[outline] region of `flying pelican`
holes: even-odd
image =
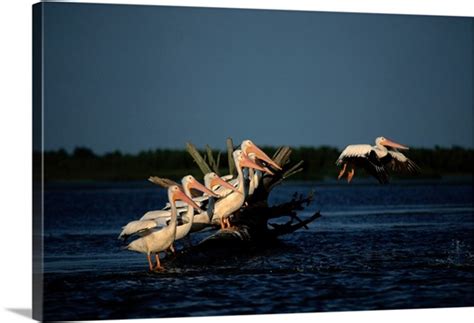
[[[344,176],[347,170],[347,166],[351,167],[347,174],[347,181],[350,182],[354,175],[356,167],[364,168],[367,173],[375,177],[380,183],[384,184],[389,183],[388,170],[397,171],[406,171],[411,173],[415,173],[419,172],[419,167],[411,160],[401,153],[398,149],[404,150],[408,150],[408,147],[395,142],[383,137],[377,137],[375,141],[375,146],[371,146],[367,144],[354,145],[350,145],[345,148],[337,160],[336,165],[343,167],[339,174],[338,179]]]
[[[161,268],[159,257],[159,252],[164,251],[170,248],[175,238],[176,233],[177,211],[175,204],[175,200],[182,200],[189,204],[190,207],[199,208],[178,186],[173,185],[168,188],[168,198],[171,205],[171,219],[169,225],[159,230],[153,231],[153,229],[148,233],[140,238],[131,242],[126,248],[126,249],[146,254],[150,270],[154,270],[150,255],[155,252],[156,266],[156,270]]]
[[[244,167],[251,168],[267,172],[268,170],[258,165],[250,159],[240,150],[235,150],[233,153],[233,157],[238,175],[238,181],[237,192],[233,192],[216,202],[214,206],[214,210],[212,219],[212,223],[220,223],[222,229],[229,227],[228,217],[233,213],[239,210],[245,201],[246,194],[244,187],[244,177],[242,169]]]

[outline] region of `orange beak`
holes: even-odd
[[[211,187],[212,187],[216,185],[221,185],[219,186],[225,187],[234,191],[234,192],[238,192],[238,190],[233,186],[219,177],[220,176],[216,176],[216,177],[212,179],[211,184],[210,183]]]
[[[246,154],[254,153],[257,158],[264,161],[276,169],[281,170],[282,168],[277,164],[267,155],[259,148],[254,144],[252,142],[252,144],[248,146],[246,150]]]
[[[218,195],[213,192],[197,181],[196,180],[192,180],[187,187],[195,189],[199,191],[208,195],[209,196],[218,197]]]
[[[265,172],[269,174],[273,175],[273,172],[270,171],[272,170],[268,169],[270,168],[264,167]]]
[[[242,158],[240,162],[240,166],[243,167],[252,168],[267,173],[271,175],[275,175],[269,169],[265,167],[265,168],[260,166],[254,162],[244,154],[241,154]]]
[[[408,147],[395,142],[388,139],[386,139],[381,142],[381,143],[383,146],[387,146],[395,148],[400,149],[408,150],[410,148]]]
[[[186,203],[192,207],[200,212],[202,212],[202,211],[198,205],[190,198],[180,190],[180,191],[175,192],[173,196],[173,201],[180,200]]]

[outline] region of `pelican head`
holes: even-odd
[[[273,175],[273,174],[268,168],[264,168],[260,166],[253,161],[245,154],[244,154],[242,150],[235,150],[233,153],[234,162],[235,162],[237,168],[241,168],[245,167],[254,169]]]
[[[171,203],[173,203],[177,200],[180,200],[184,202],[194,208],[198,210],[200,209],[198,205],[189,197],[176,185],[173,185],[168,188],[168,197]]]
[[[225,187],[232,190],[236,192],[238,192],[237,188],[236,188],[221,178],[214,172],[211,172],[206,174],[204,178],[205,186],[210,189],[215,186],[220,185],[220,186]]]
[[[409,147],[402,145],[386,138],[382,136],[383,137],[377,137],[375,141],[375,142],[377,146],[392,147],[392,148],[408,150],[409,148]]]
[[[190,189],[195,189],[209,196],[218,197],[218,195],[211,191],[211,190],[204,186],[200,183],[191,175],[186,175],[188,176],[183,177],[182,182],[183,187],[186,187]]]
[[[258,147],[250,140],[246,139],[248,140],[244,140],[241,144],[241,150],[245,153],[243,154],[249,155],[250,153],[254,153],[257,158],[265,162],[270,165],[276,169],[281,170],[282,168],[277,164],[267,155]]]

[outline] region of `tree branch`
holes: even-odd
[[[234,149],[233,142],[232,138],[227,138],[226,143],[227,150],[228,164],[229,170],[229,174],[234,175],[236,174],[235,161],[234,163],[233,154]]]
[[[306,227],[307,224],[313,221],[321,216],[320,212],[318,211],[310,217],[296,224],[292,224],[292,221],[288,221],[287,223],[282,225],[269,223],[269,225],[273,227],[274,229],[268,231],[268,235],[275,238],[279,236],[291,233],[303,227]]]
[[[187,144],[186,142],[186,149],[191,156],[197,164],[203,174],[206,174],[212,171],[211,169],[199,152],[196,148],[192,143],[188,142]]]
[[[173,185],[176,185],[180,187],[182,186],[172,180],[165,178],[161,178],[157,176],[151,176],[148,178],[148,182],[149,181],[164,188],[167,188]]]

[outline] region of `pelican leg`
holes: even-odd
[[[160,261],[159,255],[157,252],[155,255],[156,263],[155,271],[156,270],[160,270],[162,269]]]
[[[153,269],[153,264],[151,260],[151,255],[149,254],[147,254],[147,258],[149,265],[149,270],[152,271]]]
[[[225,229],[225,219],[221,218],[220,221],[221,229]]]
[[[170,249],[174,255],[175,254],[176,254],[173,244],[170,245]]]
[[[348,163],[344,163],[343,166],[343,167],[338,176],[338,180],[343,176],[346,170],[347,164]]]
[[[355,173],[355,169],[353,167],[349,173],[348,172],[347,179],[348,183],[350,183]]]

